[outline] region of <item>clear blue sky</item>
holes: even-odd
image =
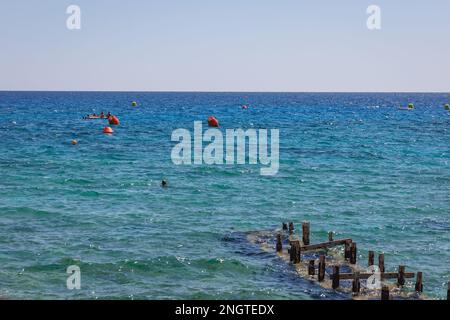
[[[70,90],[203,91],[433,91],[450,92],[450,1],[362,0],[323,1],[281,0],[145,0],[39,0],[0,0],[0,90]],[[71,4],[80,5],[82,12],[82,30],[72,32],[66,28],[66,8]],[[372,4],[380,5],[382,12],[382,30],[371,31],[366,28],[366,8]]]

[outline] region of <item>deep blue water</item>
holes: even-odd
[[[445,111],[443,105],[450,102],[450,94],[346,94],[200,93],[65,93],[0,92],[0,296],[15,298],[76,298],[291,299],[341,298],[295,277],[291,268],[247,242],[242,232],[279,227],[282,221],[311,221],[313,241],[325,240],[328,230],[334,230],[338,237],[352,237],[357,243],[362,264],[366,262],[367,250],[385,251],[387,269],[394,270],[400,264],[405,264],[410,271],[423,271],[425,293],[434,297],[445,297],[450,274],[450,111]],[[171,132],[178,127],[192,130],[194,120],[205,121],[210,114],[218,117],[222,130],[229,128],[275,128],[280,130],[280,171],[275,177],[264,177],[259,174],[260,165],[210,166],[206,165],[176,166],[171,162]],[[83,121],[81,116],[93,112],[110,111],[120,118],[121,124],[110,137],[101,133],[106,121]],[[66,288],[66,268],[70,265],[80,265],[82,290],[72,292]],[[397,109],[413,101],[416,108],[410,111]],[[169,189],[160,188],[160,179],[168,179]],[[137,108],[130,106],[133,100],[140,102]],[[242,104],[251,105],[247,111],[240,108]],[[72,146],[71,139],[78,139],[78,145]]]

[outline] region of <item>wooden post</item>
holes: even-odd
[[[333,268],[332,283],[332,287],[333,289],[337,289],[339,286],[339,266],[335,265]]]
[[[324,280],[325,274],[325,266],[326,258],[324,254],[321,254],[319,258],[318,273],[318,281],[320,282]]]
[[[294,226],[293,222],[289,222],[289,234],[293,234],[294,232]]]
[[[360,274],[357,270],[354,274],[354,278],[352,284],[352,292],[357,295],[359,294],[360,290]]]
[[[309,245],[310,243],[310,222],[306,222],[306,221],[302,223],[302,237],[303,245]]]
[[[308,273],[310,276],[314,276],[315,274],[315,260],[310,260],[309,263],[308,269]]]
[[[290,244],[289,254],[290,256],[290,262],[293,262],[294,261],[295,249],[295,242],[297,241],[291,241]]]
[[[351,247],[350,263],[352,264],[356,264],[357,256],[357,248],[356,243],[352,242]]]
[[[277,252],[282,252],[282,238],[281,234],[277,234],[277,238],[276,249]]]
[[[403,286],[405,283],[404,272],[405,274],[405,266],[399,266],[398,271],[397,285],[399,286]]]
[[[418,292],[423,292],[423,287],[422,276],[422,272],[417,272],[416,277],[415,291]]]
[[[283,231],[287,231],[288,229],[288,227],[286,223],[284,221],[282,224],[282,229]]]
[[[385,285],[382,287],[381,294],[381,300],[389,300],[389,287]]]
[[[333,241],[333,233],[331,230],[328,234],[328,240],[329,242]]]
[[[350,258],[351,252],[350,247],[352,242],[351,240],[346,242],[345,243],[344,256],[345,260],[349,260]]]
[[[374,265],[374,251],[369,251],[368,254],[368,266],[370,266]]]
[[[300,242],[297,240],[293,241],[291,241],[290,256],[290,261],[295,264],[296,264],[300,262]]]
[[[379,256],[379,264],[378,262],[379,270],[382,274],[383,273],[385,272],[384,259],[384,253],[380,253]]]

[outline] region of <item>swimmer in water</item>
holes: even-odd
[[[161,183],[161,187],[166,188],[167,186],[167,181],[166,180],[162,180]]]

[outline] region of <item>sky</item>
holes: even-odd
[[[309,0],[222,0],[38,0],[0,0],[0,90],[126,91],[219,91],[330,92],[450,92],[450,0],[423,1],[413,0]],[[69,30],[65,24],[70,15],[65,12],[69,5],[78,5],[81,10],[81,30]],[[369,16],[366,12],[369,5],[378,5],[381,10],[381,30],[368,30],[366,23]]]

